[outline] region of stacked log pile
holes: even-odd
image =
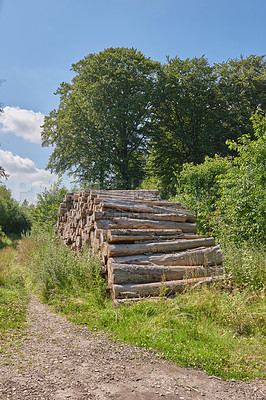
[[[219,246],[215,245],[214,238],[197,235],[196,217],[179,203],[160,199],[158,191],[132,190],[116,190],[110,191],[84,190],[80,192],[67,193],[63,202],[60,206],[55,231],[64,242],[77,252],[86,244],[91,246],[94,252],[100,252],[103,267],[111,294],[113,299],[134,298],[150,296],[157,296],[161,294],[172,295],[182,291],[189,284],[196,284],[208,280],[210,276],[219,276],[222,272],[222,252]]]

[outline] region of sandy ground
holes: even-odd
[[[27,325],[25,331],[17,340],[16,345],[9,348],[8,353],[0,354],[0,400],[8,399],[17,400],[27,399],[60,400],[70,399],[77,400],[94,399],[101,400],[106,399],[127,400],[154,400],[158,399],[177,400],[204,399],[212,400],[216,399],[225,400],[266,400],[266,386],[257,380],[251,383],[237,382],[225,382],[215,377],[209,377],[202,372],[178,367],[161,359],[152,352],[148,352],[143,349],[110,340],[106,334],[97,332],[92,332],[83,327],[78,327],[72,324],[63,317],[52,312],[48,307],[33,298],[28,305]]]

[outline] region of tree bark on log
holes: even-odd
[[[114,263],[139,264],[143,264],[150,265],[148,264],[167,265],[182,265],[188,265],[192,266],[201,265],[207,266],[208,265],[218,265],[222,264],[222,251],[219,245],[215,246],[205,248],[205,247],[195,249],[185,250],[179,252],[163,253],[158,253],[147,255],[148,254],[140,255],[134,255],[122,257],[110,257],[108,263]]]
[[[173,214],[177,215],[179,214],[179,210],[169,208],[165,208],[158,206],[149,206],[144,203],[143,204],[139,203],[123,202],[109,202],[103,201],[105,202],[101,202],[103,207],[107,209],[124,210],[135,212],[152,213],[154,214],[159,213]]]
[[[102,229],[144,229],[180,229],[186,233],[196,233],[197,229],[197,225],[193,223],[166,221],[162,221],[144,220],[124,218],[115,218],[112,220],[99,220],[95,223],[95,227]]]
[[[143,283],[157,282],[168,281],[192,278],[205,277],[219,274],[219,275],[223,273],[223,269],[221,266],[213,267],[209,266],[205,267],[203,265],[195,266],[176,266],[156,265],[122,264],[113,263],[109,265],[108,272],[108,281],[109,285],[114,284]]]
[[[116,284],[112,285],[111,290],[111,294],[113,299],[118,298],[134,298],[152,296],[170,296],[178,293],[182,293],[188,286],[192,286],[200,282],[208,281],[208,278],[194,278],[190,279],[178,280],[162,282],[157,282],[142,284],[128,284],[120,285]]]
[[[181,239],[168,241],[156,242],[151,242],[132,244],[109,244],[107,252],[108,257],[120,257],[133,255],[137,254],[171,252],[200,247],[207,247],[215,245],[215,241],[213,237],[208,238],[198,239]]]
[[[95,211],[93,214],[92,219],[95,221],[102,219],[110,219],[124,217],[132,219],[139,219],[143,220],[144,219],[151,220],[164,221],[189,222],[195,222],[195,218],[191,219],[189,215],[184,213],[178,213],[174,214],[170,213],[154,213],[156,214],[150,213],[127,212],[107,211]],[[190,219],[189,221],[187,220]]]

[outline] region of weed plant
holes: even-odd
[[[250,292],[265,291],[266,279],[266,247],[262,246],[260,248],[252,246],[248,243],[244,243],[240,246],[232,243],[225,243],[223,247],[225,268],[227,273],[231,274],[234,285],[241,289],[244,289]]]

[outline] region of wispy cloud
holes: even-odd
[[[4,151],[0,149],[0,164],[5,170],[9,175],[9,179],[6,181],[4,183],[11,188],[13,196],[19,201],[23,200],[23,198],[27,198],[32,202],[37,192],[41,192],[45,187],[49,187],[52,183],[56,182],[58,178],[55,174],[51,174],[51,173],[45,170],[37,168],[33,161],[28,158],[22,158],[18,155],[14,155],[8,151]]]
[[[28,141],[35,143],[41,143],[41,127],[44,121],[44,115],[40,112],[35,112],[31,110],[20,109],[19,107],[12,107],[8,106],[4,108],[2,113],[0,113],[0,131],[5,132],[9,132],[23,138]]]

